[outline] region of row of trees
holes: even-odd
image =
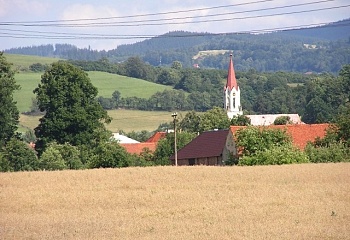
[[[349,65],[344,65],[337,77],[331,74],[309,75],[282,72],[270,73],[260,73],[254,70],[250,70],[246,72],[237,72],[236,76],[241,90],[241,98],[243,109],[246,114],[266,114],[289,113],[297,113],[303,117],[303,121],[307,123],[330,122],[344,105],[347,99],[349,81],[346,75],[349,70]],[[118,91],[110,98],[99,97],[99,102],[107,109],[112,109],[120,107],[124,108],[146,110],[188,110],[205,111],[214,107],[222,107],[222,91],[227,72],[223,71],[206,69],[182,69],[180,62],[174,62],[171,68],[152,67],[143,62],[138,58],[131,58],[117,67],[119,74],[140,78],[161,84],[173,86],[173,91],[158,92],[148,99],[143,99],[135,97],[123,98]],[[174,90],[182,90],[185,92],[180,92]]]
[[[79,49],[72,45],[67,44],[45,45],[10,49],[5,52],[11,53],[26,54],[45,56],[56,56],[61,58],[79,60],[96,60],[106,57],[115,62],[121,62],[132,56],[139,56],[146,62],[154,66],[170,66],[175,60],[180,61],[186,67],[190,67],[195,63],[204,68],[226,69],[226,56],[214,54],[196,59],[192,59],[199,51],[218,50],[229,50],[234,51],[234,55],[237,62],[236,69],[243,71],[247,71],[252,68],[262,72],[273,71],[306,72],[310,71],[319,73],[324,72],[330,72],[335,73],[339,71],[342,65],[350,63],[349,55],[350,51],[348,36],[348,20],[343,23],[339,23],[337,27],[324,27],[286,32],[279,32],[268,34],[234,34],[216,35],[178,31],[169,33],[150,39],[133,44],[122,45],[110,51],[96,51],[89,48]]]

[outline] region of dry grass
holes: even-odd
[[[0,239],[350,239],[350,163],[338,164],[315,164],[245,167],[159,167],[46,172],[0,173]]]

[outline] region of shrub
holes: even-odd
[[[307,155],[303,152],[289,144],[287,145],[277,146],[267,149],[263,151],[259,151],[252,155],[248,156],[243,156],[239,161],[239,165],[250,165],[248,166],[257,165],[279,165],[286,164],[301,163],[305,163],[309,162]]]
[[[29,147],[26,143],[20,140],[13,138],[5,145],[3,152],[3,157],[5,160],[2,160],[2,164],[6,171],[12,170],[15,171],[27,171],[34,170],[38,169],[38,160],[36,156],[35,151]],[[9,164],[9,168],[5,166],[7,165],[7,164],[6,159],[7,160]]]
[[[5,158],[4,154],[0,152],[0,172],[6,172],[11,171],[13,170],[9,161],[7,161],[9,160]]]
[[[280,116],[276,118],[273,124],[276,125],[284,125],[292,123],[289,116]]]
[[[250,127],[239,129],[236,133],[236,142],[237,146],[240,150],[244,156],[254,155],[255,153],[269,149],[275,146],[282,146],[291,143],[291,137],[287,134],[285,130],[260,128],[259,127],[249,126]]]
[[[40,158],[39,163],[40,169],[47,170],[62,170],[67,168],[67,165],[66,167],[65,162],[59,150],[52,146],[49,146],[43,153]]]
[[[72,145],[68,143],[62,144],[57,144],[56,142],[52,142],[54,143],[49,144],[49,147],[58,150],[65,163],[65,166],[69,169],[79,169],[83,168],[83,164],[80,158],[80,152],[77,146],[72,146]]]
[[[129,155],[124,148],[117,143],[115,142],[109,142],[105,143],[101,143],[93,150],[93,154],[90,159],[88,163],[88,167],[91,168],[106,168],[123,167],[127,167],[131,165]]]
[[[337,162],[349,162],[350,160],[350,149],[346,147],[343,143],[332,143],[326,146],[316,147],[311,144],[308,144],[305,149],[305,153],[306,153],[310,161],[311,162],[316,163]]]

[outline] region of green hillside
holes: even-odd
[[[119,75],[102,72],[92,71],[87,73],[88,74],[94,86],[98,88],[99,93],[98,96],[111,97],[113,92],[116,90],[120,91],[122,97],[130,97],[134,96],[142,98],[148,98],[155,93],[167,89],[172,89],[172,87],[157,84],[143,80]],[[50,64],[60,59],[54,58],[13,54],[4,54],[8,62],[13,63],[14,67],[18,72],[15,75],[16,82],[21,86],[20,90],[15,92],[14,97],[17,102],[17,105],[20,112],[28,111],[32,103],[31,99],[35,97],[33,90],[37,87],[39,82],[40,82],[42,73],[35,73],[22,70],[28,70],[29,66],[34,63]]]
[[[158,91],[162,91],[166,89],[173,89],[169,86],[166,86],[153,83],[147,81],[134,78],[127,77],[119,75],[102,72],[87,72],[94,86],[98,88],[99,96],[107,97],[111,97],[113,92],[116,90],[120,91],[122,97],[129,97],[136,96],[142,98],[148,98],[152,95]],[[16,74],[15,78],[17,82],[21,87],[20,91],[15,92],[14,97],[17,102],[17,105],[20,112],[28,111],[31,105],[31,100],[34,96],[33,91],[37,86],[40,81],[42,73],[21,72]]]
[[[30,55],[10,54],[5,53],[4,55],[6,58],[8,62],[13,63],[15,69],[21,71],[30,69],[29,68],[29,66],[35,63],[48,64],[50,64],[59,60],[61,59],[57,58],[43,57]]]

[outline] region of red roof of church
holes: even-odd
[[[141,143],[121,143],[120,145],[125,148],[128,153],[133,154],[138,154],[138,155],[146,148],[147,148],[151,151],[154,152],[156,148],[157,144],[156,142],[143,142]]]
[[[230,54],[230,60],[228,72],[227,82],[225,88],[226,89],[232,90],[234,87],[237,91],[238,90],[238,86],[237,82],[233,65],[232,54]]]
[[[155,134],[153,135],[147,140],[144,142],[157,142],[161,139],[165,138],[167,133],[165,132],[155,132],[157,133],[153,133]]]
[[[290,125],[274,125],[264,126],[265,128],[270,129],[280,129],[284,130],[285,129],[286,131],[292,138],[293,145],[299,148],[300,149],[304,149],[308,141],[309,141],[313,142],[317,137],[322,138],[326,135],[326,130],[329,126],[329,124],[292,124]],[[239,126],[231,126],[230,129],[231,130],[233,134],[239,129],[245,127]]]

